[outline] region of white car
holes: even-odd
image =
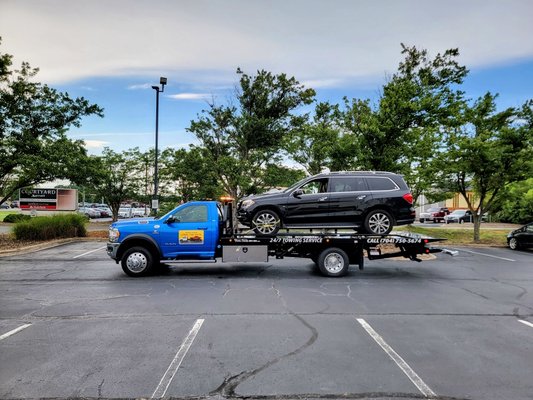
[[[83,214],[89,218],[99,218],[101,217],[101,213],[98,209],[89,207],[81,207],[78,209],[78,213]]]
[[[145,209],[146,208],[132,208],[132,216],[133,218],[137,218],[141,217],[141,218],[146,216]]]
[[[132,208],[128,207],[120,207],[118,211],[118,217],[121,218],[131,218],[132,216]]]

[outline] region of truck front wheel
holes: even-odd
[[[320,270],[323,275],[333,277],[338,277],[343,276],[347,273],[349,265],[349,260],[348,256],[344,250],[337,248],[328,248],[321,252],[318,258],[317,263]]]
[[[124,272],[128,275],[132,277],[136,277],[148,275],[150,273],[151,273],[154,267],[154,262],[153,257],[150,251],[143,247],[130,247],[123,255],[121,261],[121,265]]]

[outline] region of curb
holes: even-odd
[[[52,248],[60,246],[65,244],[77,242],[86,242],[84,241],[93,242],[91,241],[100,242],[107,242],[107,239],[99,238],[67,238],[65,239],[58,239],[37,244],[26,246],[12,250],[0,250],[0,257],[3,257],[28,253]]]

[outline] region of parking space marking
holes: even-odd
[[[498,259],[513,262],[514,262],[517,260],[501,257],[488,254],[472,251],[461,249],[457,249],[460,251],[461,251],[473,254],[480,255],[484,256]]]
[[[518,321],[528,326],[533,328],[533,323],[531,323],[527,321],[519,319],[518,320]]]
[[[4,334],[0,336],[0,340],[6,339],[7,338],[23,330],[32,325],[33,324],[25,324]]]
[[[402,358],[402,357],[397,354],[385,341],[364,319],[356,318],[358,322],[374,340],[398,366],[407,376],[424,396],[430,398],[436,397],[436,395],[429,387]]]
[[[205,319],[198,319],[181,345],[154,392],[150,398],[160,398],[164,397],[168,388],[179,368],[183,360],[192,344],[202,325]]]
[[[89,251],[79,255],[73,257],[73,259],[74,259],[90,254],[99,250],[105,249],[107,247],[105,246],[101,247],[100,247],[94,250]]]

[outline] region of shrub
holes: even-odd
[[[88,235],[85,226],[86,220],[83,215],[71,214],[57,215],[46,217],[34,217],[27,221],[17,222],[13,228],[13,232],[17,240],[47,240],[59,238],[76,237],[84,237]]]
[[[30,220],[31,218],[31,216],[23,214],[18,214],[12,213],[14,214],[9,214],[5,216],[3,222],[10,223],[15,223],[23,221]]]

